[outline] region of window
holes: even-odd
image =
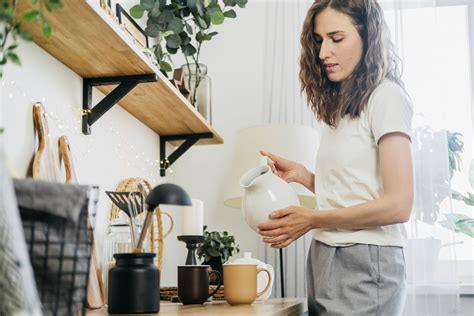
[[[392,38],[400,49],[399,53],[404,65],[404,81],[414,104],[414,126],[420,126],[427,122],[435,129],[443,129],[463,133],[464,151],[462,155],[463,169],[452,178],[452,188],[463,193],[472,192],[468,176],[469,164],[474,155],[473,140],[474,86],[474,4],[464,0],[445,0],[441,1],[431,1],[432,5],[414,5],[422,1],[412,1],[405,5],[401,0],[398,5],[385,1],[385,15],[391,28]],[[445,234],[438,234],[437,238],[441,239],[443,245],[456,244],[452,247],[441,248],[439,255],[440,262],[452,260],[456,260],[457,274],[461,282],[474,284],[474,239],[462,234],[457,233],[454,240],[447,229]],[[452,202],[452,211],[474,217],[474,209],[461,202],[447,199],[441,204],[441,208],[448,210]],[[403,8],[403,10],[390,10],[394,7]],[[467,291],[474,293],[474,287]],[[425,0],[424,4],[431,2]]]

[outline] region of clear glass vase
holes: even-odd
[[[191,102],[196,108],[199,113],[211,124],[212,124],[211,80],[207,73],[207,66],[200,63],[197,64],[193,63],[185,64],[181,66],[183,70],[186,88],[190,89],[191,97]]]

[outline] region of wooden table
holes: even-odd
[[[260,315],[264,316],[271,315],[285,315],[298,316],[307,310],[306,303],[306,299],[302,298],[275,298],[267,300],[265,303],[255,303],[251,305],[245,305],[231,306],[224,301],[215,301],[211,303],[206,303],[202,305],[183,305],[180,303],[174,303],[162,301],[160,305],[160,314],[141,314],[145,315],[215,315],[223,316],[228,315]],[[99,316],[108,315],[106,308],[98,310],[88,311],[86,315],[95,316]]]

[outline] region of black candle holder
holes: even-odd
[[[185,265],[197,265],[197,261],[195,252],[197,247],[197,245],[200,241],[204,240],[204,236],[200,235],[180,235],[182,236],[177,236],[177,239],[186,243],[186,247],[188,250],[188,252],[186,260]]]

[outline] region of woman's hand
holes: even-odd
[[[307,208],[299,206],[291,206],[286,208],[275,211],[270,214],[271,221],[258,225],[260,235],[264,236],[263,241],[269,244],[274,248],[284,248],[313,228],[312,223],[314,219],[315,212]]]
[[[295,162],[276,155],[264,150],[260,150],[261,155],[266,156],[272,160],[272,162],[269,162],[269,166],[273,172],[275,174],[287,182],[300,182],[298,181],[301,177],[301,176],[305,169],[301,164]]]

